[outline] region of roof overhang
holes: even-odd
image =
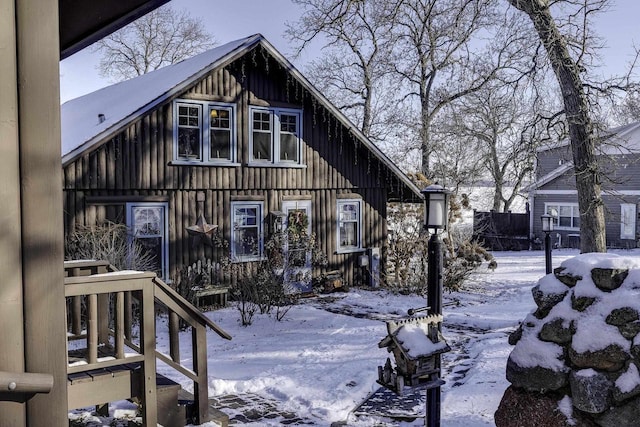
[[[170,0],[59,0],[59,24],[60,46],[60,58],[64,59],[153,10],[167,3]]]

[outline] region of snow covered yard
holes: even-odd
[[[334,422],[347,421],[347,425],[371,425],[372,419],[358,419],[351,412],[377,388],[377,366],[383,364],[388,356],[386,350],[378,348],[377,344],[386,334],[385,319],[404,317],[408,309],[426,305],[424,299],[416,296],[393,295],[386,292],[354,289],[349,292],[308,299],[293,307],[281,323],[266,315],[256,315],[253,326],[240,327],[238,311],[232,307],[206,313],[210,318],[233,336],[233,341],[224,341],[210,333],[208,337],[210,392],[211,396],[253,393],[277,402],[279,410],[290,412],[319,426],[328,426]],[[453,349],[443,357],[444,378],[446,382],[442,390],[442,425],[449,427],[492,426],[494,413],[508,384],[505,378],[506,360],[512,348],[507,342],[507,336],[535,306],[530,290],[544,274],[544,254],[540,251],[495,253],[499,267],[493,272],[482,269],[469,281],[465,291],[444,295],[444,335]],[[554,267],[578,252],[568,250],[554,251]],[[161,344],[168,345],[165,337],[166,321],[158,324],[158,338]],[[402,425],[423,425],[423,420],[418,419]],[[176,378],[188,388],[190,382]],[[189,341],[191,336],[185,334],[180,338]],[[281,420],[274,419],[272,425],[279,425]],[[266,425],[263,419],[253,425]]]

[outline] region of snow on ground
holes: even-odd
[[[207,316],[233,336],[231,341],[222,340],[211,331],[208,336],[210,395],[254,393],[276,401],[283,411],[292,411],[320,426],[328,426],[335,421],[347,421],[349,425],[371,425],[372,420],[359,420],[351,412],[377,388],[377,366],[384,364],[388,355],[385,349],[379,349],[377,344],[386,334],[385,319],[404,317],[408,309],[424,306],[425,300],[417,296],[393,295],[383,291],[353,289],[347,293],[339,293],[304,300],[292,309],[281,323],[272,317],[256,314],[253,325],[243,328],[239,323],[239,312],[233,307],[208,312]],[[492,426],[494,413],[508,384],[505,378],[506,360],[512,348],[507,342],[508,335],[534,307],[531,289],[544,274],[544,253],[540,251],[495,252],[499,267],[492,272],[483,268],[468,281],[465,291],[444,295],[444,335],[453,349],[443,357],[442,424],[449,427]],[[554,265],[576,255],[576,251],[554,250]],[[160,324],[158,334],[160,346],[167,345],[162,329],[167,327]],[[423,420],[418,419],[403,425],[423,425]],[[189,380],[179,380],[187,390],[191,387]],[[191,337],[185,333],[183,337],[185,347]],[[160,369],[162,373],[171,376],[171,372]]]
[[[338,293],[306,299],[291,309],[281,323],[269,316],[256,314],[253,325],[245,327],[240,326],[238,310],[233,307],[207,312],[207,316],[233,336],[231,341],[222,340],[213,331],[208,332],[208,369],[210,380],[210,396],[251,393],[276,402],[279,410],[293,413],[313,425],[329,426],[334,422],[344,422],[350,426],[405,426],[424,425],[423,419],[393,423],[389,420],[358,418],[351,412],[380,386],[376,383],[377,367],[384,364],[389,354],[378,346],[378,342],[387,335],[384,320],[405,317],[408,309],[425,306],[426,300],[417,296],[392,295],[384,291],[353,289],[346,293]],[[453,350],[443,356],[442,425],[449,427],[477,427],[494,425],[493,415],[508,384],[505,378],[506,361],[512,348],[507,341],[508,336],[535,306],[530,290],[544,274],[544,253],[540,251],[494,252],[499,267],[493,272],[483,268],[470,279],[463,291],[444,295],[444,335]],[[159,346],[168,354],[167,323],[162,317],[158,323],[157,335]],[[553,254],[554,267],[579,253],[573,250],[555,250]],[[159,365],[158,370],[181,383],[184,388],[191,391],[192,385],[188,379],[178,377],[165,366]],[[191,336],[186,332],[181,334],[181,350],[189,348]],[[280,420],[263,419],[251,425],[280,425]],[[184,353],[181,358],[188,366],[191,355]],[[620,251],[626,255],[639,255],[640,251]]]

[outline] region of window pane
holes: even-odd
[[[357,223],[353,222],[343,223],[340,226],[340,236],[339,234],[340,242],[340,246],[344,247],[346,246],[350,246],[354,247],[357,246]]]
[[[253,158],[257,160],[271,160],[271,133],[253,132]]]
[[[134,234],[136,237],[147,236],[158,236],[162,234],[162,212],[163,208],[157,207],[159,208],[134,208],[133,212],[134,222]]]
[[[224,130],[211,130],[210,135],[210,155],[211,159],[225,159],[230,160],[231,156],[230,146],[231,142],[231,136],[230,131]]]
[[[159,277],[163,277],[162,258],[162,238],[160,237],[151,238],[147,237],[142,238],[135,238],[136,242],[139,246],[143,256],[148,257],[152,262],[153,270]]]
[[[283,114],[280,116],[281,132],[292,133],[297,133],[297,116],[295,115]]]
[[[243,228],[236,231],[234,244],[236,256],[242,257],[243,256],[259,256],[259,250],[258,227],[253,227],[251,228]]]
[[[291,161],[298,162],[298,139],[296,135],[288,134],[281,134],[280,145],[280,160],[287,161]]]
[[[210,128],[215,128],[230,129],[230,117],[229,110],[225,109],[216,109],[212,108],[210,111]]]
[[[562,227],[571,227],[571,217],[560,217],[559,220],[559,226]]]
[[[182,158],[197,159],[201,159],[200,150],[200,130],[196,128],[178,128],[178,157]]]
[[[357,219],[357,205],[353,204],[343,204],[341,205],[340,214],[340,221],[356,221]]]
[[[253,129],[258,130],[271,131],[270,120],[270,112],[265,112],[255,111],[253,114]]]

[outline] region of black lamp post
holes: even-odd
[[[546,213],[541,216],[542,226],[542,230],[545,234],[545,258],[546,274],[550,274],[552,271],[552,258],[551,253],[550,232],[553,231],[553,217]]]
[[[447,230],[449,203],[449,197],[451,192],[436,183],[421,190],[425,200],[424,211],[424,228],[432,232],[428,245],[428,276],[427,282],[428,315],[442,315],[443,262],[443,254],[442,241],[438,232]],[[426,402],[426,427],[440,427],[441,397],[441,391],[439,386],[427,389]],[[440,369],[440,356],[438,353],[436,363],[436,369]]]

